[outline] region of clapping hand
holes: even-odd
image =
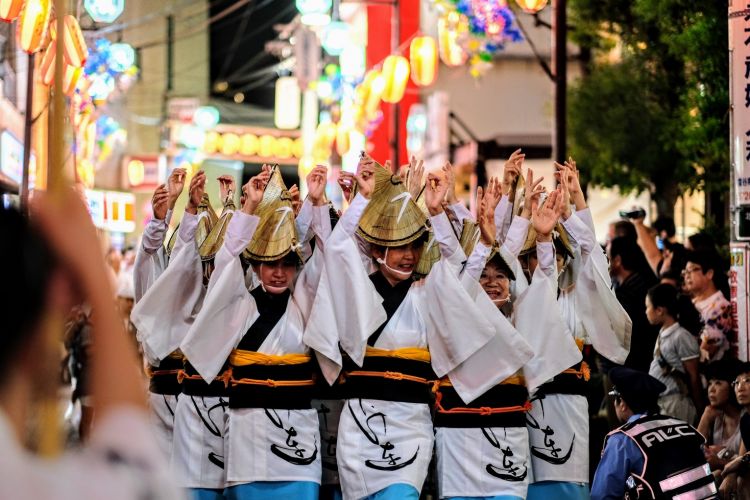
[[[158,220],[165,220],[168,209],[170,197],[166,186],[163,184],[158,186],[153,195],[151,201],[153,217]]]

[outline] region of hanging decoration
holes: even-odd
[[[71,15],[66,15],[64,19],[64,25],[65,29],[63,38],[64,42],[64,56],[66,63],[76,68],[81,68],[85,62],[88,51],[87,46],[77,19]]]
[[[410,71],[409,61],[405,57],[397,55],[389,55],[383,63],[382,76],[384,80],[384,88],[382,94],[382,101],[390,103],[399,103],[402,99],[408,82]]]
[[[42,48],[42,43],[45,38],[50,17],[51,9],[51,0],[27,0],[24,5],[20,13],[19,22],[16,29],[19,45],[25,52],[30,54],[36,52]]]
[[[102,23],[112,23],[124,12],[125,0],[84,0],[84,8],[89,15],[95,22]]]
[[[518,6],[526,13],[533,14],[537,13],[543,9],[547,4],[549,0],[515,0]]]
[[[446,64],[457,66],[461,58],[456,51],[458,46],[464,54],[464,60],[468,59],[472,76],[479,78],[490,68],[495,54],[503,50],[508,43],[516,43],[523,40],[520,30],[516,26],[516,20],[506,0],[433,0],[440,13],[439,28],[440,55]]]
[[[427,36],[418,36],[413,39],[410,45],[411,76],[415,84],[419,86],[428,86],[433,83],[437,75],[438,66],[437,53],[437,45],[434,38]]]
[[[25,0],[0,0],[0,20],[7,22],[11,22],[17,18],[20,14],[24,1]]]

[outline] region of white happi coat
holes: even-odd
[[[185,212],[179,228],[177,240],[168,267],[153,284],[133,310],[132,320],[138,329],[138,333],[144,352],[152,364],[156,364],[176,349],[192,324],[203,302],[205,291],[202,266],[195,238],[201,215],[195,215]],[[226,398],[191,396],[182,394],[177,399],[176,407],[171,409],[174,413],[173,439],[170,460],[173,475],[180,486],[188,488],[200,488],[219,489],[224,488],[226,483],[224,465],[224,434],[227,402]],[[152,401],[160,395],[151,395]]]
[[[532,475],[527,427],[461,428],[440,427],[436,429],[437,470],[440,497],[485,497],[508,495],[525,498]],[[533,357],[526,357],[522,371],[531,390],[551,377],[579,361],[582,356],[559,316],[538,313],[555,304],[554,284],[541,271],[555,268],[554,250],[551,243],[540,243],[536,250],[539,255],[539,273],[529,287],[516,260],[528,232],[528,220],[517,217],[509,228],[501,232],[502,218],[498,219],[498,236],[507,237],[499,251],[512,268],[518,280],[523,280],[521,297],[513,297],[516,301],[514,317],[521,317],[519,333],[533,348]],[[514,328],[510,322],[491,301],[482,288],[477,284],[491,249],[479,242],[467,262],[462,282],[487,317],[500,328]],[[504,353],[508,357],[522,357],[524,353]]]
[[[405,298],[384,328],[373,347],[390,350],[408,347],[429,348],[433,369],[439,377],[448,374],[457,390],[469,401],[485,392],[479,384],[499,382],[519,369],[523,361],[494,359],[492,365],[484,366],[482,379],[473,357],[495,340],[495,327],[485,320],[459,282],[457,275],[464,258],[446,215],[442,214],[431,219],[442,257],[425,280],[413,283]],[[344,498],[362,498],[397,483],[406,483],[421,491],[431,457],[434,438],[429,406],[424,404],[366,399],[346,400],[340,419],[337,452],[340,480]],[[325,265],[305,336],[306,343],[315,349],[322,369],[329,382],[336,380],[342,364],[339,344],[358,366],[362,365],[368,338],[387,318],[380,296],[375,289],[363,264],[354,234],[368,201],[359,194],[343,216],[326,245]],[[523,349],[523,339],[504,336],[499,343],[506,349]]]
[[[137,250],[133,269],[134,291],[134,297],[136,304],[166,268],[168,261],[163,244],[171,217],[173,212],[169,209],[164,220],[152,218],[146,226]],[[164,457],[167,458],[171,455],[174,420],[178,396],[149,393],[148,397],[150,410],[151,421],[156,434],[159,447]]]
[[[225,453],[227,468],[227,485],[231,486],[259,481],[321,481],[321,442],[316,409],[290,410],[255,408],[230,408],[225,436]],[[181,350],[202,377],[209,382],[215,378],[230,354],[259,316],[255,300],[246,288],[239,255],[250,242],[259,222],[258,217],[236,212],[228,226],[224,244],[216,255],[215,281],[212,277],[203,308],[181,345]],[[285,312],[258,349],[262,354],[279,355],[310,352],[303,340],[305,319],[310,309],[322,261],[322,243],[316,250],[299,275]],[[313,227],[317,235],[325,235],[326,231],[320,227],[330,223],[326,206],[313,209]]]
[[[627,314],[620,305],[610,287],[606,258],[596,242],[589,211],[587,209],[573,214],[562,223],[573,239],[575,258],[571,263],[574,276],[574,289],[560,292],[558,302],[559,310],[573,337],[592,344],[599,353],[616,363],[623,363],[629,351],[632,324]],[[556,481],[589,483],[589,426],[588,403],[584,396],[560,394],[532,398],[532,409],[528,416],[528,420],[534,473],[534,481]]]

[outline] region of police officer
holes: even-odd
[[[596,471],[591,493],[592,500],[611,499],[671,499],[681,498],[702,499],[715,497],[717,490],[700,446],[706,441],[693,427],[684,422],[658,413],[658,396],[666,389],[663,384],[648,374],[623,367],[615,367],[609,373],[615,388],[608,394],[613,397],[617,418],[625,424],[610,433],[605,440],[601,461]]]

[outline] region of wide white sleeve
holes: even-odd
[[[461,398],[468,402],[483,394],[488,388],[515,373],[532,354],[531,349],[506,320],[489,314],[488,306],[498,310],[485,294],[485,300],[477,299],[466,290],[449,264],[442,259],[432,267],[423,287],[424,299],[422,308],[433,370],[440,377],[448,375]],[[519,357],[507,355],[515,352]]]
[[[152,362],[163,359],[179,346],[201,305],[205,291],[203,285],[203,272],[200,258],[194,238],[198,225],[198,216],[186,213],[183,217],[173,255],[170,264],[135,306],[131,314],[131,320],[138,331],[137,336],[142,345],[146,357]]]
[[[582,355],[560,312],[557,302],[557,281],[555,276],[550,276],[542,271],[541,266],[537,266],[529,287],[517,298],[514,310],[515,326],[534,350],[534,357],[524,365],[523,370],[528,389],[532,391],[559,373],[581,361]]]
[[[551,278],[557,280],[557,266],[555,248],[553,242],[541,242],[537,241],[536,248],[538,263],[538,268],[545,274]]]
[[[137,250],[133,271],[135,302],[138,302],[149,288],[166,268],[167,260],[163,245],[168,227],[168,222],[171,217],[171,210],[169,210],[164,220],[154,219],[150,220],[146,226]]]
[[[339,344],[358,366],[362,365],[368,337],[388,318],[382,306],[382,299],[375,289],[362,263],[357,245],[353,236],[368,200],[358,195],[333,230],[325,244],[324,263],[314,301],[304,335],[304,342],[315,351],[326,380],[331,384],[337,379],[342,361]]]
[[[447,214],[444,211],[437,215],[429,217],[433,230],[433,235],[439,246],[441,256],[441,260],[446,260],[452,265],[457,273],[458,273],[466,260],[466,257],[454,232]]]
[[[508,230],[506,237],[502,243],[502,247],[508,256],[509,255],[513,261],[517,259],[521,251],[526,240],[530,225],[530,221],[522,217],[518,216],[513,218]]]
[[[452,225],[455,229],[456,234],[461,234],[463,228],[463,224],[465,220],[469,220],[474,221],[474,217],[465,205],[461,202],[457,202],[449,206],[449,209],[454,213],[456,217],[456,222],[452,221]]]
[[[328,205],[318,207],[313,207],[313,217],[311,227],[311,232],[315,235],[316,243],[312,256],[306,262],[295,283],[294,290],[294,299],[299,308],[305,321],[309,318],[324,265],[324,252],[325,242],[332,232],[331,226],[331,222],[328,211]]]
[[[310,241],[314,236],[312,229],[313,219],[313,206],[308,197],[303,202],[299,212],[295,218],[295,224],[297,232],[302,249],[302,253],[303,261],[307,261],[312,256],[312,248],[310,244]]]
[[[473,280],[478,281],[486,264],[487,259],[492,249],[480,241],[475,246],[471,254],[468,258],[464,270],[464,274],[472,278]]]
[[[211,283],[202,308],[179,347],[185,356],[205,381],[210,383],[218,374],[232,350],[236,347],[250,326],[257,320],[259,313],[254,299],[245,286],[245,278],[238,256],[252,239],[259,222],[258,217],[237,210],[229,223],[223,244],[216,255],[216,268],[211,278]]]
[[[507,195],[503,195],[495,210],[496,239],[501,242],[504,241],[511,225],[512,211],[513,206]]]

